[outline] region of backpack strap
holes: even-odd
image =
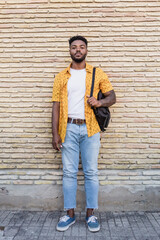
[[[92,84],[91,88],[90,97],[94,96],[93,95],[94,83],[95,78],[95,74],[96,68],[94,66],[93,70],[92,79]]]

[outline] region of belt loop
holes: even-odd
[[[73,122],[73,117],[71,120],[71,125]]]

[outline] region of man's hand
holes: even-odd
[[[87,95],[88,98],[87,103],[92,107],[109,107],[116,103],[116,96],[114,90],[111,90],[111,91],[104,93],[105,98],[104,98],[100,100],[98,100],[92,96],[93,97],[91,97]]]
[[[54,149],[60,151],[60,150],[62,147],[62,142],[60,137],[59,134],[54,134],[52,140],[52,144]]]
[[[58,135],[59,122],[59,118],[60,106],[60,102],[53,102],[52,113],[52,133],[53,137],[52,140],[52,144],[54,149],[59,151],[62,147],[62,143],[59,133]]]
[[[101,102],[99,101],[94,97],[92,96],[91,98],[88,94],[87,97],[88,98],[87,103],[92,107],[101,107]]]

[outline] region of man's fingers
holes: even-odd
[[[52,144],[54,149],[59,151],[60,150],[59,146],[60,145],[54,142],[53,144]]]
[[[95,99],[90,99],[89,98],[88,103],[92,105],[95,104],[96,104],[97,100]]]
[[[53,136],[52,140],[52,144],[54,149],[60,151],[62,147],[62,141],[59,135],[58,136],[58,137]]]
[[[56,144],[56,150],[60,151],[58,150],[60,150],[59,144]]]
[[[62,146],[62,143],[61,138],[58,143],[59,143],[59,147],[61,150]]]

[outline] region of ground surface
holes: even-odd
[[[94,240],[92,239],[107,240],[160,240],[160,212],[102,212],[104,213],[96,212],[95,214],[99,219],[101,225],[101,229],[98,233],[93,233],[89,232],[86,226],[85,221],[85,212],[76,212],[76,223],[69,228],[66,232],[60,232],[56,231],[56,225],[59,218],[65,214],[65,212],[55,211],[27,211],[19,210],[21,211],[11,210],[0,210],[0,240],[50,240],[54,239],[61,240],[75,240],[79,239],[84,240]]]

